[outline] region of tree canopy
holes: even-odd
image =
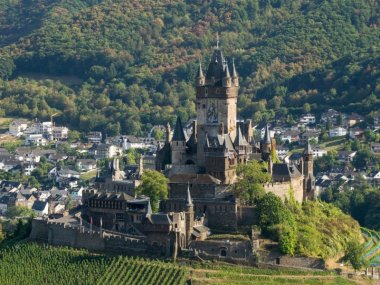
[[[142,183],[138,186],[136,190],[139,195],[144,195],[150,198],[152,210],[155,212],[158,210],[158,204],[159,200],[166,198],[168,194],[168,190],[167,185],[169,181],[164,175],[157,171],[151,170],[145,170],[142,176]]]

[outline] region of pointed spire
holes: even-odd
[[[203,78],[204,76],[202,68],[201,62],[199,62],[199,68],[197,74],[197,78]]]
[[[248,145],[248,144],[245,138],[242,134],[241,129],[239,124],[238,129],[238,133],[235,139],[235,146],[241,146]]]
[[[229,68],[227,63],[225,63],[224,77],[227,78],[231,77],[230,76]]]
[[[146,215],[146,217],[150,217],[152,214],[152,210],[150,200],[148,200],[147,210]]]
[[[267,124],[265,130],[264,139],[264,143],[269,144],[271,144],[271,139],[270,135],[269,124]]]
[[[219,38],[219,34],[217,31],[217,36],[216,45],[216,49],[219,49],[219,42],[220,42]]]
[[[186,206],[193,206],[193,203],[190,192],[190,186],[188,181],[187,193],[186,200]]]
[[[304,154],[313,155],[313,151],[311,146],[310,141],[308,141],[304,151]]]
[[[232,73],[232,77],[238,77],[235,65],[234,58],[232,60],[232,69],[233,67]]]
[[[177,117],[177,119],[175,127],[173,136],[172,141],[186,141],[186,140],[183,128],[180,117]]]

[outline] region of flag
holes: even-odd
[[[93,220],[91,215],[90,220],[90,224],[92,225],[93,224]]]
[[[100,226],[102,229],[103,224],[102,220],[102,216],[100,219]]]
[[[79,220],[80,218],[80,226],[82,226],[82,218],[80,216]]]

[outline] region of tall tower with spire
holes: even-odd
[[[308,141],[303,154],[302,165],[303,163],[302,167],[304,178],[304,199],[309,200],[313,200],[315,196],[315,178],[313,172],[313,152],[309,141]]]
[[[219,46],[219,40],[217,40],[217,44],[210,61],[205,76],[203,73],[202,67],[200,64],[196,80],[196,97],[197,119],[197,135],[198,139],[197,148],[197,163],[201,168],[205,166],[205,155],[204,150],[206,142],[206,135],[214,137],[221,133],[220,126],[223,126],[223,133],[229,135],[233,142],[237,134],[237,100],[239,83],[238,82],[238,77],[234,63],[232,65],[232,77],[230,73],[230,68]]]
[[[187,245],[189,245],[189,243],[191,240],[191,235],[193,230],[194,224],[194,207],[190,192],[190,186],[188,182],[187,192],[185,202],[185,210],[186,230],[186,235]]]

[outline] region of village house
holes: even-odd
[[[364,117],[355,113],[350,114],[352,115],[347,115],[344,120],[345,126],[349,128],[354,126],[359,123],[364,121]]]
[[[314,124],[316,123],[316,119],[315,115],[311,114],[306,114],[302,116],[299,121],[301,125],[307,125]]]
[[[66,127],[60,127],[54,126],[52,132],[53,140],[60,141],[67,140],[68,136],[69,129]]]
[[[330,138],[339,137],[347,135],[347,129],[343,127],[336,127],[329,130],[329,136]]]
[[[100,132],[89,132],[87,136],[87,139],[88,143],[93,144],[97,144],[102,142],[102,133]]]
[[[121,152],[121,150],[117,146],[110,144],[106,144],[100,143],[102,144],[94,144],[89,150],[89,154],[94,156],[97,159],[114,158],[112,157],[118,156]]]
[[[43,146],[47,145],[47,141],[43,136],[42,134],[28,134],[25,139],[24,144],[24,145],[29,146]]]
[[[323,113],[321,116],[321,121],[320,119],[321,124],[325,124],[329,123],[333,125],[333,126],[338,125],[340,118],[344,119],[344,115],[337,111],[333,109],[329,109],[328,111]]]
[[[327,155],[327,150],[324,149],[319,146],[314,146],[313,148],[312,146],[313,156],[314,158],[323,157],[321,156]]]
[[[373,143],[370,145],[370,149],[373,154],[380,154],[380,143]]]
[[[300,139],[300,131],[296,130],[288,130],[286,131],[280,135],[280,138],[282,142],[287,143],[291,143],[298,142]]]
[[[339,151],[338,153],[338,157],[337,157],[340,162],[352,162],[354,158],[356,155],[357,151]]]
[[[41,217],[49,214],[49,206],[48,202],[40,201],[35,201],[33,204],[32,209],[37,215],[37,216]]]
[[[278,146],[276,147],[276,151],[277,157],[281,160],[283,160],[287,155],[289,151],[289,148],[284,146]]]
[[[360,128],[356,127],[355,128],[351,128],[349,132],[349,134],[350,138],[355,139],[362,139],[364,136],[364,130]]]
[[[21,120],[14,120],[16,121],[12,121],[9,126],[9,133],[14,136],[18,137],[23,135],[25,130],[26,130],[28,126],[27,121]]]
[[[97,163],[95,159],[77,159],[76,163],[76,167],[81,171],[88,171],[93,170],[97,168]]]

